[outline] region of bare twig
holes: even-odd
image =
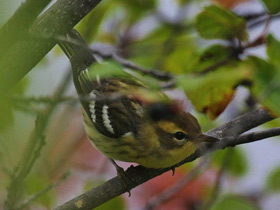
[[[105,59],[113,59],[123,66],[124,67],[129,68],[133,70],[137,70],[139,72],[143,74],[149,75],[161,80],[170,80],[173,78],[172,74],[164,72],[154,69],[148,69],[137,65],[132,62],[122,58],[116,54],[115,53],[105,52],[99,51],[101,50],[92,49],[92,51],[93,53],[98,55]]]
[[[25,201],[19,205],[20,206],[14,209],[16,210],[21,210],[28,206],[30,204],[35,200],[44,194],[60,184],[66,180],[70,173],[65,173],[60,179],[52,184],[49,185],[49,186],[42,190],[31,196]]]
[[[203,205],[202,209],[206,210],[210,209],[213,204],[217,199],[219,195],[221,187],[222,181],[223,176],[225,172],[225,170],[227,166],[231,160],[231,155],[233,151],[232,150],[228,150],[225,154],[223,160],[223,161],[219,170],[217,174],[215,182],[213,187],[212,192],[208,200],[205,205]]]
[[[271,18],[271,22],[272,21],[276,19],[280,18],[280,12],[279,14],[275,14],[270,16],[266,15],[265,17],[262,17],[258,19],[254,22],[250,23],[247,27],[248,29],[252,29],[257,27],[261,25],[266,22],[267,22],[267,19]]]
[[[192,170],[187,173],[182,179],[177,182],[172,186],[168,188],[154,198],[151,199],[148,203],[143,209],[144,210],[151,210],[155,208],[172,197],[173,196],[184,187],[189,183],[195,178],[196,178],[198,174],[206,168],[208,162],[206,158],[202,160],[201,160],[198,165],[193,168],[192,169]]]
[[[48,125],[49,119],[51,115],[55,109],[57,104],[56,100],[58,100],[62,96],[71,80],[71,73],[69,72],[66,76],[60,87],[57,90],[54,95],[54,103],[50,104],[44,111],[37,116],[35,128],[30,137],[29,141],[17,166],[14,171],[14,175],[11,178],[11,182],[8,188],[8,192],[7,199],[5,203],[5,209],[13,209],[17,206],[20,199],[20,194],[22,185],[26,177],[29,173],[35,162],[37,160],[44,145],[44,132]]]
[[[103,184],[84,193],[54,209],[57,210],[79,210],[90,210],[119,195],[126,192],[129,189],[131,189],[173,168],[174,167],[163,169],[148,169],[141,166],[131,167],[125,172],[131,177],[133,177],[134,183],[127,183],[127,186],[123,186],[122,181],[119,177],[115,177],[109,180]],[[258,109],[245,114],[223,125],[209,131],[207,134],[217,137],[236,136],[244,132],[264,123],[273,119],[271,115],[263,109]],[[254,139],[248,136],[241,136],[240,138],[236,138],[236,142],[232,138],[227,145],[227,140],[222,141],[215,145],[215,149],[224,148],[230,146],[234,146],[238,144],[252,142],[260,139],[259,137],[269,137],[279,135],[280,131],[277,128],[277,131],[271,131],[269,136],[267,132],[266,132],[261,135],[259,133],[253,135]],[[210,152],[212,150],[199,150],[175,166],[175,168],[187,162],[190,162],[205,154]],[[249,142],[247,138],[251,139]]]

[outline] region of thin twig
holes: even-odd
[[[222,181],[223,176],[225,172],[226,168],[231,160],[232,149],[230,149],[225,153],[223,161],[219,170],[217,174],[215,182],[213,188],[212,192],[208,200],[204,206],[203,204],[202,210],[206,210],[210,209],[213,204],[217,199],[220,193],[220,192]]]
[[[260,18],[254,22],[249,24],[247,27],[247,28],[251,30],[252,29],[258,27],[258,26],[263,24],[263,23],[267,22],[267,19],[271,18],[271,22],[272,21],[276,19],[280,18],[280,12],[279,14],[275,14],[270,16],[266,16],[262,18]]]
[[[16,210],[21,210],[28,206],[29,205],[35,200],[52,189],[60,184],[65,181],[70,174],[71,173],[65,173],[61,178],[52,184],[51,184],[44,189],[38,192],[31,196],[25,201],[19,205],[20,206],[14,209]]]
[[[23,183],[26,177],[29,173],[35,162],[37,160],[44,145],[44,132],[48,125],[49,119],[51,115],[55,109],[57,104],[56,100],[58,100],[62,96],[66,89],[71,79],[71,75],[70,71],[69,71],[60,86],[57,90],[54,95],[54,103],[52,103],[41,113],[37,116],[35,128],[31,135],[28,143],[25,149],[19,162],[14,170],[14,174],[11,178],[11,182],[8,188],[8,192],[7,199],[5,203],[5,209],[13,209],[18,203],[20,199],[20,195],[19,193]]]
[[[179,191],[197,177],[206,167],[208,162],[207,158],[203,158],[198,164],[198,165],[193,168],[192,169],[191,171],[187,172],[187,173],[182,179],[177,182],[172,186],[168,188],[154,198],[151,199],[148,203],[143,209],[144,210],[151,210],[155,208],[166,201],[172,197]]]

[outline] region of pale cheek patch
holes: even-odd
[[[102,116],[104,125],[109,132],[113,134],[114,134],[114,131],[109,118],[108,111],[108,106],[106,105],[104,105],[102,109]]]

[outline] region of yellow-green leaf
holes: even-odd
[[[267,53],[269,60],[274,66],[280,70],[280,41],[275,38],[271,33],[267,38],[266,40],[267,46]]]
[[[212,5],[207,7],[197,16],[196,21],[196,27],[201,37],[208,39],[227,39],[237,38],[243,41],[247,40],[248,36],[246,29],[246,24],[245,20],[238,16],[234,13],[229,10],[220,7],[216,5]]]
[[[266,188],[271,191],[276,192],[276,191],[279,192],[280,190],[280,167],[276,167],[278,168],[274,168],[269,174],[266,181]]]
[[[260,0],[264,5],[269,13],[275,14],[276,13],[280,12],[280,1],[278,0]]]
[[[261,59],[262,58],[254,57],[249,57],[249,61],[252,65],[254,72],[254,81],[253,85],[252,90],[253,95],[257,98],[259,102],[267,108],[274,114],[280,117],[280,82],[279,84],[280,78],[280,69],[275,68],[275,67],[266,61]]]
[[[212,210],[260,210],[255,205],[248,200],[246,200],[246,199],[236,195],[225,195],[227,196],[223,196],[209,209]]]
[[[228,149],[216,151],[217,152],[213,153],[212,158],[213,163],[219,167],[221,167],[225,158],[228,158],[226,163],[225,170],[231,175],[236,176],[240,176],[244,175],[247,171],[247,167],[248,165],[246,157],[243,152],[240,148],[236,148],[232,149],[233,148],[228,148]],[[225,155],[229,155],[229,157],[225,157]],[[225,154],[228,152],[230,152],[230,154]]]
[[[235,63],[234,65],[228,65],[206,74],[202,75],[186,75],[177,77],[177,84],[184,89],[188,97],[191,101],[197,111],[205,113],[211,118],[213,119],[223,112],[226,107],[230,101],[234,93],[235,86],[239,84],[242,80],[248,80],[251,76],[251,69],[249,65]]]

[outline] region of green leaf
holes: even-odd
[[[231,50],[228,48],[224,46],[220,45],[212,45],[210,46],[204,50],[200,56],[199,61],[195,69],[196,72],[200,72],[214,65],[227,59],[231,54]]]
[[[97,210],[110,210],[114,209],[121,210],[125,210],[126,208],[123,198],[119,196],[120,197],[117,197],[107,202],[96,208],[94,209]]]
[[[260,0],[264,5],[268,11],[269,13],[274,14],[280,12],[280,1],[278,0]]]
[[[238,16],[234,13],[230,11],[215,5],[212,5],[207,7],[197,16],[196,21],[196,26],[197,30],[201,37],[208,39],[224,39],[228,40],[233,38],[237,38],[243,41],[247,40],[248,36],[246,29],[246,24],[245,20]]]
[[[177,37],[173,39],[173,45],[172,50],[169,51],[171,52],[167,52],[167,56],[164,58],[163,63],[163,69],[167,70],[168,72],[175,73],[186,73],[195,70],[195,66],[199,57],[198,51],[197,50],[197,46],[194,45],[194,38],[186,35],[181,36],[177,36]]]
[[[112,5],[110,1],[105,1],[98,5],[98,9],[94,10],[93,10],[84,18],[82,20],[77,26],[77,30],[81,33],[83,37],[86,41],[88,43],[92,42],[95,38],[106,15],[109,9],[113,7],[113,3]]]
[[[222,165],[225,158],[228,158],[228,160],[225,167],[225,170],[229,173],[234,176],[243,176],[247,171],[248,165],[246,157],[244,154],[244,153],[240,148],[236,148],[232,149],[233,148],[228,148],[228,149],[217,151],[214,154],[213,152],[212,159],[213,163],[219,167]],[[225,155],[229,155],[231,157],[225,157]],[[228,152],[230,152],[230,154],[225,154]]]
[[[246,199],[236,195],[225,195],[227,196],[223,196],[209,209],[212,210],[260,210],[248,200],[246,200]]]
[[[269,34],[266,40],[267,46],[267,53],[269,60],[273,65],[280,70],[280,41],[276,39],[273,35]]]
[[[266,181],[266,187],[269,191],[278,192],[280,191],[280,166],[277,166],[279,167],[274,168],[269,174]]]
[[[2,131],[9,127],[13,124],[14,120],[14,117],[12,107],[12,103],[8,100],[1,98],[0,99],[0,131]]]
[[[37,193],[43,190],[51,184],[49,179],[45,176],[41,174],[40,175],[36,174],[32,174],[26,178],[26,190],[29,195],[32,195]],[[36,203],[37,202],[45,206],[50,208],[54,201],[56,196],[53,190],[49,190],[36,199]]]
[[[178,86],[183,88],[197,111],[205,113],[211,118],[213,119],[223,112],[226,107],[230,101],[234,93],[236,85],[237,85],[244,80],[248,80],[251,76],[251,69],[249,65],[234,63],[234,64],[221,67],[213,71],[203,75],[185,75],[177,77],[177,82]]]
[[[254,75],[254,81],[253,85],[252,90],[253,95],[257,98],[259,102],[267,108],[274,114],[278,116],[280,116],[280,99],[279,101],[280,95],[280,82],[279,84],[280,78],[280,69],[277,69],[272,65],[266,61],[260,58],[251,56],[247,59],[252,64]]]

